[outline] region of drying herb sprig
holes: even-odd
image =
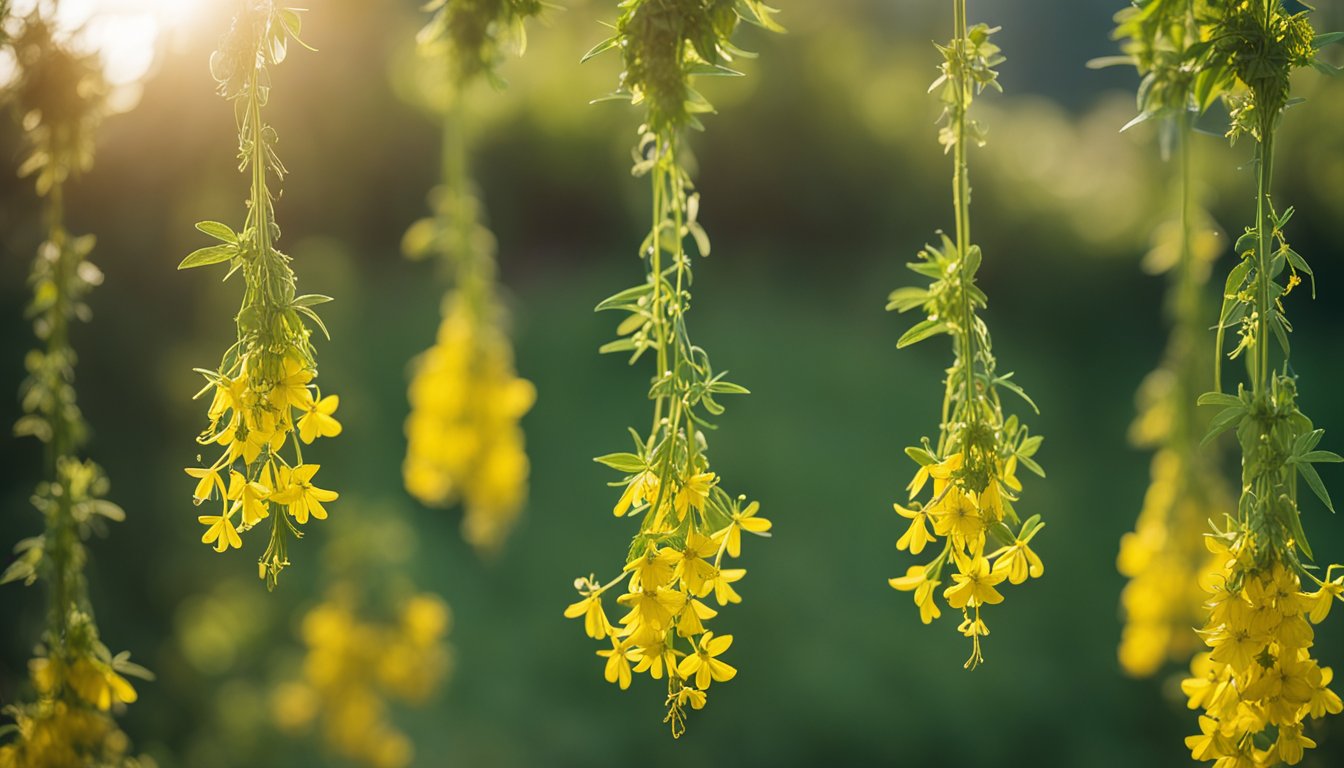
[[[536,0],[437,0],[427,8],[434,14],[418,36],[420,57],[444,82],[446,99],[442,112],[442,182],[429,194],[433,215],[415,222],[407,232],[402,247],[412,259],[435,258],[448,274],[452,286],[442,300],[442,319],[435,344],[413,362],[414,373],[408,394],[412,409],[406,424],[408,444],[402,473],[407,491],[425,504],[444,507],[460,501],[464,507],[463,536],[482,553],[497,553],[514,526],[526,501],[529,464],[519,421],[536,399],[535,387],[515,373],[513,349],[506,329],[507,317],[497,278],[495,237],[484,224],[484,207],[470,178],[468,152],[468,95],[474,83],[484,78],[497,87],[505,85],[496,71],[509,47],[521,53],[525,45],[525,19],[539,14],[546,6]]]
[[[14,723],[0,729],[0,765],[37,766],[139,766],[141,761],[128,755],[129,741],[112,716],[139,698],[127,676],[153,679],[147,670],[131,662],[127,651],[113,655],[100,638],[85,574],[87,539],[126,517],[123,509],[105,498],[110,486],[101,467],[80,455],[90,431],[76,400],[75,379],[77,356],[71,342],[72,323],[92,318],[86,295],[103,281],[103,274],[88,258],[95,245],[94,235],[74,235],[66,227],[66,186],[93,164],[96,131],[107,113],[108,88],[97,54],[76,52],[53,25],[55,7],[39,8],[23,19],[7,19],[7,8],[0,8],[0,24],[13,31],[12,39],[0,39],[13,52],[17,77],[6,98],[24,127],[27,153],[18,174],[32,178],[42,204],[44,236],[28,281],[33,293],[27,311],[41,346],[26,354],[28,376],[21,389],[23,415],[15,425],[15,435],[36,437],[44,446],[43,477],[31,500],[44,521],[43,533],[20,541],[0,582],[45,583],[48,594],[47,621],[28,670],[36,698],[4,708]]]
[[[218,513],[198,516],[207,529],[201,540],[221,552],[242,546],[241,536],[269,519],[269,542],[258,562],[258,575],[274,590],[281,571],[289,565],[288,542],[302,537],[301,525],[328,517],[325,504],[338,499],[338,493],[314,485],[319,465],[303,461],[303,446],[321,437],[335,437],[342,429],[333,415],[339,403],[337,394],[324,395],[314,383],[318,364],[311,339],[313,327],[328,335],[314,307],[332,299],[320,294],[298,295],[290,258],[275,246],[281,235],[274,209],[276,189],[287,173],[277,153],[278,134],[262,117],[272,93],[270,68],[284,61],[291,41],[302,45],[300,9],[282,7],[269,0],[239,0],[232,25],[209,62],[220,95],[232,103],[237,123],[239,170],[250,177],[246,217],[239,231],[219,221],[200,221],[195,227],[218,242],[190,253],[179,265],[179,270],[227,263],[226,279],[241,272],[245,295],[236,318],[237,340],[225,352],[216,369],[196,369],[208,383],[196,396],[212,395],[207,412],[209,425],[196,440],[202,446],[218,446],[219,454],[210,464],[185,469],[197,482],[193,495],[194,504],[219,503]]]
[[[1121,665],[1130,675],[1147,676],[1158,672],[1168,660],[1185,664],[1203,643],[1193,629],[1202,617],[1206,596],[1201,583],[1219,564],[1202,541],[1208,520],[1223,517],[1234,504],[1218,465],[1218,456],[1198,444],[1210,420],[1195,407],[1196,397],[1211,385],[1210,364],[1213,352],[1205,342],[1211,314],[1203,296],[1213,262],[1224,249],[1206,211],[1199,206],[1195,192],[1195,70],[1190,59],[1191,50],[1201,42],[1195,0],[1144,0],[1117,13],[1115,34],[1125,55],[1094,61],[1092,65],[1131,64],[1142,78],[1137,93],[1137,115],[1122,131],[1144,122],[1157,127],[1163,158],[1175,157],[1173,175],[1179,213],[1157,229],[1143,267],[1149,272],[1170,275],[1165,311],[1172,327],[1162,364],[1145,378],[1139,392],[1139,413],[1130,430],[1131,443],[1152,450],[1151,479],[1134,531],[1122,537],[1117,567],[1129,580],[1120,597],[1126,621],[1118,654]]]
[[[706,350],[692,342],[686,318],[691,305],[692,261],[688,240],[702,257],[710,254],[710,241],[699,221],[700,200],[685,166],[685,128],[704,128],[698,117],[713,108],[692,86],[696,76],[742,74],[728,66],[744,53],[730,42],[741,20],[778,32],[772,9],[756,0],[625,0],[612,37],[593,48],[584,60],[607,50],[619,50],[625,64],[618,89],[611,97],[644,107],[646,117],[635,152],[633,174],[650,180],[653,206],[650,231],[638,250],[645,269],[645,280],[598,303],[597,310],[621,313],[616,339],[600,347],[603,353],[629,353],[631,363],[650,358],[655,370],[647,393],[654,406],[647,433],[631,429],[631,449],[595,459],[624,476],[612,485],[623,489],[612,513],[639,521],[619,575],[604,582],[592,575],[575,581],[581,599],[566,610],[568,618],[584,617],[587,635],[611,644],[597,653],[606,659],[605,679],[627,689],[634,673],[647,673],[656,680],[667,679],[666,719],[675,738],[684,732],[687,709],[702,709],[711,683],[732,680],[737,670],[722,658],[734,637],[708,629],[707,623],[719,613],[705,601],[712,592],[719,608],[742,600],[732,585],[745,575],[745,569],[726,567],[726,558],[739,557],[742,531],[768,536],[771,522],[756,515],[760,504],[726,492],[710,465],[706,435],[724,409],[717,396],[748,393],[713,368]],[[601,596],[623,582],[626,591],[615,601],[627,611],[613,626],[606,615]]]
[[[1214,390],[1200,396],[1197,403],[1218,408],[1203,442],[1230,430],[1241,452],[1241,494],[1234,510],[1214,520],[1206,541],[1217,558],[1217,574],[1208,584],[1207,616],[1201,634],[1211,651],[1196,656],[1183,687],[1192,709],[1201,709],[1200,734],[1185,740],[1195,759],[1229,765],[1264,766],[1298,763],[1315,743],[1305,732],[1306,720],[1344,711],[1344,704],[1329,687],[1334,674],[1313,657],[1314,625],[1325,619],[1334,601],[1344,595],[1344,572],[1335,564],[1320,572],[1303,526],[1300,481],[1330,510],[1334,506],[1315,465],[1342,461],[1340,456],[1319,447],[1325,431],[1315,427],[1298,405],[1298,380],[1289,367],[1291,325],[1286,314],[1286,299],[1307,279],[1315,296],[1314,274],[1304,257],[1290,246],[1286,234],[1294,209],[1276,207],[1272,195],[1276,137],[1287,108],[1294,104],[1289,77],[1299,68],[1333,69],[1318,58],[1319,47],[1344,35],[1316,35],[1306,11],[1290,12],[1281,0],[1227,0],[1202,3],[1195,10],[1200,42],[1189,47],[1185,64],[1194,72],[1193,101],[1201,112],[1221,99],[1229,110],[1228,140],[1250,137],[1255,142],[1256,220],[1233,245],[1238,261],[1227,276],[1216,330]],[[1223,390],[1221,377],[1227,332],[1237,338],[1227,357],[1243,361],[1246,375],[1232,394]]]
[[[992,37],[999,30],[983,24],[968,26],[965,0],[953,0],[954,36],[947,45],[937,47],[943,58],[939,76],[930,88],[943,103],[939,139],[945,153],[952,154],[955,222],[954,234],[939,233],[940,245],[927,245],[909,269],[931,280],[928,287],[903,287],[891,292],[887,309],[903,312],[920,309],[926,316],[898,339],[898,349],[944,334],[950,338],[955,356],[947,374],[939,435],[935,444],[927,438],[904,451],[919,467],[908,486],[909,506],[893,505],[910,522],[897,547],[919,556],[930,543],[938,552],[927,564],[910,566],[905,576],[888,580],[893,589],[912,592],[924,624],[941,617],[938,595],[963,616],[958,630],[972,641],[972,652],[964,667],[973,669],[983,662],[981,640],[989,631],[981,613],[982,606],[1003,602],[997,586],[1006,580],[1015,585],[1044,574],[1043,562],[1029,545],[1044,525],[1038,514],[1021,520],[1014,506],[1023,488],[1016,474],[1019,465],[1043,477],[1045,473],[1033,458],[1043,439],[1003,407],[1002,394],[1008,392],[1037,408],[1009,373],[999,373],[987,324],[979,314],[988,299],[975,280],[984,254],[971,240],[969,147],[985,145],[986,129],[968,115],[974,98],[988,89],[1001,90],[996,67],[1005,60]],[[951,569],[951,585],[939,592],[944,569]],[[931,479],[933,491],[927,501],[916,501]]]

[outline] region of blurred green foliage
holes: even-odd
[[[440,290],[422,266],[401,259],[397,245],[437,175],[438,125],[412,99],[417,2],[332,0],[308,15],[304,35],[324,55],[295,58],[274,76],[287,95],[271,113],[292,175],[278,204],[306,291],[339,296],[324,317],[336,341],[323,348],[323,378],[340,388],[346,435],[328,447],[323,471],[342,478],[343,497],[328,523],[310,529],[312,552],[343,535],[348,517],[414,531],[405,575],[452,604],[457,668],[444,693],[427,709],[396,714],[425,766],[610,766],[630,764],[1077,766],[1179,765],[1194,721],[1164,681],[1125,680],[1116,664],[1119,536],[1132,526],[1147,479],[1147,456],[1125,445],[1134,388],[1162,353],[1161,280],[1141,273],[1138,262],[1172,198],[1148,129],[1117,133],[1134,112],[1129,75],[1085,71],[1085,60],[1109,53],[1110,4],[1028,0],[978,9],[975,16],[1003,27],[1005,96],[981,101],[992,143],[980,154],[974,189],[979,243],[999,256],[981,270],[999,350],[1040,403],[1051,479],[1037,484],[1035,504],[1052,522],[1038,542],[1048,573],[998,618],[986,668],[965,674],[961,639],[924,631],[885,579],[901,572],[894,543],[903,525],[889,505],[908,471],[900,447],[924,430],[941,394],[943,349],[893,350],[903,323],[882,309],[932,222],[950,224],[949,161],[932,148],[937,108],[924,92],[951,21],[924,4],[870,0],[783,3],[788,36],[746,35],[748,77],[705,92],[722,111],[692,143],[714,256],[698,264],[696,334],[754,395],[737,403],[715,440],[716,469],[758,494],[776,525],[774,540],[746,556],[745,603],[730,609],[739,677],[674,748],[659,721],[659,702],[604,684],[590,642],[560,616],[575,577],[601,553],[622,549],[626,532],[609,522],[608,473],[589,458],[606,451],[642,400],[646,374],[595,353],[611,329],[592,304],[633,280],[648,193],[627,171],[635,118],[619,106],[586,104],[609,90],[617,62],[577,60],[603,37],[609,2],[572,0],[531,32],[527,58],[501,67],[509,91],[476,101],[476,166],[517,322],[519,374],[537,383],[540,400],[524,422],[533,463],[532,500],[520,529],[497,561],[483,566],[459,538],[457,513],[419,509],[399,488],[407,361],[433,338]],[[323,565],[301,562],[272,596],[234,558],[205,551],[181,475],[197,425],[193,360],[228,343],[231,287],[176,275],[174,265],[193,247],[191,221],[241,208],[227,105],[215,97],[206,61],[228,8],[212,6],[164,57],[135,110],[105,123],[94,170],[68,194],[73,230],[97,233],[106,283],[93,298],[94,322],[76,331],[83,408],[94,431],[89,450],[112,478],[111,499],[132,512],[114,538],[91,543],[90,583],[107,643],[132,648],[159,676],[122,721],[135,743],[166,766],[339,765],[314,743],[284,739],[268,724],[267,687],[299,663],[298,617],[322,595]],[[1325,290],[1344,284],[1344,83],[1311,76],[1281,136],[1280,194],[1297,205],[1292,236]],[[24,272],[40,236],[30,185],[15,180],[20,134],[11,123],[0,141],[0,424],[14,422],[27,331]],[[1295,365],[1328,448],[1344,445],[1340,304],[1295,296]],[[1211,138],[1198,146],[1204,198],[1225,229],[1249,218],[1248,150]],[[12,586],[0,592],[0,701],[13,701],[42,618],[41,593]],[[0,540],[32,534],[26,500],[40,469],[38,451],[5,433],[0,442]],[[1344,724],[1326,719],[1308,766],[1344,764]],[[1316,637],[1323,664],[1344,665],[1344,631],[1332,620]],[[1339,550],[1344,521],[1311,510],[1315,547]],[[1334,6],[1318,16],[1322,30],[1344,27],[1344,13]],[[963,717],[982,718],[981,738],[964,739]],[[1344,471],[1323,468],[1326,485],[1344,488]]]

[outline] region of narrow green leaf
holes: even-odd
[[[631,453],[613,453],[594,458],[595,461],[618,471],[629,473],[638,473],[647,468],[645,461],[638,455]]]
[[[619,38],[613,37],[598,44],[589,50],[581,59],[581,63],[585,62],[594,57],[602,53],[615,47],[619,44]]]
[[[196,229],[203,233],[223,242],[236,245],[239,241],[238,235],[228,225],[215,221],[202,221],[195,224]]]
[[[1299,472],[1303,477],[1316,495],[1333,514],[1335,511],[1328,493],[1319,475],[1313,466],[1309,463],[1304,462],[1300,462],[1295,465]]]
[[[182,260],[176,269],[181,270],[210,265],[230,260],[238,253],[237,247],[230,244],[222,244],[220,245],[210,246],[194,251]]]
[[[898,349],[906,347],[933,336],[947,332],[947,325],[941,321],[931,319],[927,319],[915,325],[900,337],[896,345]]]

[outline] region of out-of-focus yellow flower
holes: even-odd
[[[462,533],[480,551],[497,551],[514,525],[525,501],[529,468],[519,421],[535,401],[535,387],[514,374],[511,346],[501,331],[473,312],[468,301],[457,295],[445,300],[445,312],[436,345],[417,358],[409,393],[412,410],[406,424],[408,447],[402,473],[407,491],[427,505],[446,506],[462,501],[465,511]]]
[[[411,742],[388,720],[388,701],[395,699],[414,705],[423,704],[438,688],[450,669],[450,656],[443,640],[452,622],[448,606],[432,594],[414,594],[400,603],[395,621],[386,623],[371,622],[356,615],[349,585],[335,584],[328,599],[306,613],[301,624],[301,636],[307,649],[301,680],[282,683],[271,695],[272,714],[283,729],[300,732],[315,722],[324,741],[334,752],[373,768],[404,768],[414,757]]]

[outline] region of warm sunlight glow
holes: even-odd
[[[146,76],[166,37],[187,25],[208,0],[64,0],[56,7],[55,16],[59,26],[68,32],[72,41],[81,49],[98,52],[104,63],[107,80],[115,86],[132,86]],[[22,16],[39,7],[50,12],[50,4],[39,0],[17,0],[12,4],[15,15]]]

